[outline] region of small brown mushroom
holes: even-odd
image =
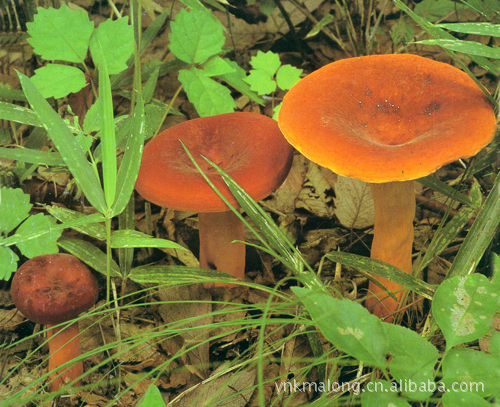
[[[412,270],[413,221],[415,209],[415,198],[412,180],[428,175],[447,163],[474,155],[491,141],[496,131],[496,118],[489,100],[468,75],[449,65],[418,56],[417,55],[379,55],[345,59],[327,65],[298,82],[286,95],[279,116],[279,125],[287,140],[309,159],[341,175],[371,183],[375,206],[375,221],[371,257],[393,265],[408,273]],[[375,315],[390,321],[399,304],[391,298],[382,299],[388,294],[371,282],[368,289],[373,296],[365,302]],[[389,290],[398,291],[398,299],[402,294],[400,286],[384,279],[379,279]]]
[[[206,182],[195,167],[184,150],[180,141],[184,143],[204,172],[231,204],[238,208],[239,205],[218,173],[202,157],[206,157],[223,169],[255,200],[260,200],[268,196],[281,185],[288,173],[292,163],[293,149],[284,138],[275,121],[265,116],[253,113],[240,112],[224,114],[187,121],[177,125],[161,133],[145,146],[138,178],[136,184],[136,190],[146,199],[158,205],[184,211],[194,211],[199,213],[200,258],[200,268],[215,269],[229,273],[240,279],[244,279],[245,258],[245,245],[241,243],[231,243],[236,240],[244,241],[244,228],[242,223]]]
[[[30,320],[36,323],[47,325],[50,357],[49,362],[49,371],[58,371],[51,375],[51,390],[56,391],[68,383],[76,380],[83,374],[83,365],[81,361],[67,367],[57,369],[62,365],[81,356],[78,322],[75,322],[65,328],[53,327],[53,326],[74,318],[94,305],[98,297],[98,287],[97,280],[87,267],[74,256],[67,254],[50,254],[35,257],[23,264],[14,275],[11,288],[11,292],[14,303],[20,312]],[[81,381],[77,380],[75,385],[81,385]]]

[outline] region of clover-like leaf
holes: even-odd
[[[269,77],[273,77],[276,73],[281,64],[280,60],[279,55],[269,51],[265,53],[261,51],[258,51],[256,56],[252,56],[250,64],[254,70],[262,71],[267,73]]]
[[[256,70],[251,70],[248,77],[244,78],[244,81],[250,85],[250,89],[255,92],[259,95],[264,95],[269,94],[275,91],[277,87],[277,83],[266,71]]]
[[[85,76],[81,70],[75,67],[57,64],[49,64],[41,68],[35,70],[35,74],[31,79],[42,95],[46,98],[50,97],[61,98],[71,93],[76,93],[86,86]]]
[[[69,9],[66,5],[62,5],[59,9],[50,8],[46,9],[39,7],[33,23],[27,23],[28,32],[31,36],[27,41],[33,46],[34,52],[40,55],[46,60],[61,60],[76,63],[83,63],[87,53],[89,41],[94,29],[94,23],[90,21],[87,14],[81,9],[73,11]]]
[[[9,247],[0,246],[0,280],[9,280],[12,273],[17,270],[17,262],[19,258]]]
[[[30,203],[30,195],[25,193],[19,188],[14,189],[5,187],[0,188],[0,233],[7,233],[11,231],[23,221],[27,217],[32,206]]]

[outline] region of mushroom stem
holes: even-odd
[[[240,219],[231,211],[224,211],[226,212],[199,213],[200,258],[200,268],[214,269],[231,274],[240,279],[244,280],[245,262],[245,244],[239,242],[231,243],[235,240],[245,241],[244,226]],[[226,284],[214,284],[217,286],[226,286]]]
[[[413,181],[402,181],[377,184],[371,184],[375,211],[374,236],[371,251],[371,258],[383,261],[396,267],[407,273],[411,273],[412,267],[413,223],[416,206]],[[375,277],[391,291],[401,291],[396,294],[398,302],[388,296],[383,289],[370,282],[368,292],[374,296],[367,299],[365,305],[374,314],[388,322],[393,320],[393,314],[397,309],[403,293],[399,285],[383,278]]]
[[[51,383],[51,391],[57,391],[65,385],[77,379],[83,375],[83,364],[81,361],[73,365],[59,369],[60,366],[68,362],[77,358],[81,355],[79,332],[78,324],[76,322],[66,327],[53,327],[53,325],[47,325],[49,329],[47,333],[49,346],[49,371],[58,371],[50,375]],[[79,379],[73,386],[81,386],[81,382]]]

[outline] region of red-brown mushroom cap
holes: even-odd
[[[330,64],[312,73],[297,83],[286,95],[279,116],[279,126],[288,141],[309,159],[342,175],[364,181],[377,183],[415,179],[428,175],[447,163],[474,155],[491,141],[496,131],[496,119],[492,106],[484,94],[467,74],[449,65],[418,56],[417,55],[381,55],[344,59]]]
[[[208,177],[233,205],[239,206],[220,176],[201,156],[206,157],[222,168],[255,200],[261,200],[278,188],[287,176],[292,161],[293,149],[283,136],[278,127],[277,122],[265,116],[253,113],[242,112],[225,114],[191,120],[179,124],[161,133],[145,146],[136,186],[136,190],[147,200],[161,206],[179,210],[202,212],[221,212],[229,209],[203,178],[190,160],[179,140],[183,142]]]
[[[98,286],[97,279],[83,263],[74,256],[67,254],[50,254],[35,257],[23,264],[17,271],[14,276],[11,287],[11,294],[14,302],[19,311],[31,321],[42,324],[58,324],[74,318],[94,305],[98,298]]]

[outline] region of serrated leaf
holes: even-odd
[[[219,56],[213,56],[203,63],[202,65],[204,69],[202,72],[207,76],[211,77],[212,76],[224,75],[233,73],[236,69],[232,66],[224,59]]]
[[[246,72],[243,68],[239,67],[235,61],[231,61],[227,58],[223,60],[230,66],[234,69],[234,72],[229,74],[219,75],[218,78],[225,82],[230,86],[249,98],[253,101],[262,105],[265,105],[265,100],[258,95],[250,89],[250,87],[244,80],[246,77]]]
[[[117,230],[112,233],[111,238],[111,247],[114,248],[148,247],[165,248],[169,248],[181,250],[186,250],[184,247],[170,240],[155,238],[141,232],[133,230],[127,230]]]
[[[90,48],[93,61],[98,68],[102,62],[103,55],[106,62],[109,75],[118,74],[127,68],[127,61],[134,51],[134,42],[133,27],[128,24],[128,17],[124,17],[117,20],[113,20],[109,19],[100,24],[90,39]],[[97,51],[97,42],[100,42],[102,50],[102,55]]]
[[[40,55],[46,60],[61,60],[76,63],[83,63],[87,53],[89,40],[94,29],[94,23],[89,21],[88,15],[81,9],[73,11],[69,9],[66,5],[62,5],[59,9],[50,8],[46,9],[39,7],[38,12],[34,17],[34,22],[27,24],[28,32],[31,36],[27,41],[33,46],[34,52]]]
[[[177,15],[175,21],[171,23],[171,32],[169,36],[170,43],[169,47],[173,54],[179,59],[190,64],[200,63],[206,60],[210,57],[221,53],[225,40],[222,24],[213,16],[211,11],[207,9],[193,9],[189,11],[182,9]]]
[[[79,91],[86,86],[86,81],[83,72],[78,68],[66,65],[54,64],[49,64],[41,68],[35,70],[35,74],[31,79],[44,98],[53,97],[57,99]]]
[[[292,88],[300,79],[300,75],[302,74],[303,70],[287,64],[280,67],[276,75],[276,81],[279,88],[283,90],[288,90]]]
[[[14,189],[12,188],[2,187],[0,190],[0,234],[5,233],[9,233],[25,219],[28,217],[32,204],[30,204],[30,195],[25,193],[19,188]]]
[[[432,312],[445,337],[447,350],[457,345],[478,339],[491,331],[490,322],[493,315],[500,308],[500,297],[494,289],[494,285],[484,276],[479,274],[473,274],[466,276],[458,276],[445,280],[436,291],[432,304]]]
[[[9,280],[12,273],[17,270],[17,263],[19,258],[9,247],[0,246],[0,280]]]
[[[276,73],[281,64],[280,60],[279,55],[271,51],[266,52],[258,51],[256,55],[251,58],[250,64],[254,70],[265,72],[269,77],[273,77]]]
[[[337,180],[334,185],[335,193],[335,215],[339,220],[342,225],[348,228],[358,228],[360,229],[372,226],[374,222],[374,209],[373,200],[369,184],[347,177],[338,176]]]
[[[259,95],[265,95],[273,93],[277,87],[277,83],[267,72],[259,70],[252,70],[247,78],[242,79],[250,85],[250,89],[255,92]]]
[[[183,85],[189,99],[194,105],[198,113],[202,117],[211,116],[220,114],[233,112],[236,105],[229,89],[210,78],[205,76],[196,69],[182,70],[179,73],[179,80]]]
[[[349,355],[366,364],[384,369],[386,361],[386,356],[389,351],[389,340],[383,326],[383,322],[360,305],[352,301],[337,299],[328,294],[305,288],[293,287],[292,290],[304,304],[312,319],[313,324],[319,328],[323,334],[330,342]]]
[[[51,231],[56,225],[55,219],[40,213],[30,217],[20,226],[16,232],[16,235],[22,236],[23,234],[27,234],[35,230],[49,230],[49,233],[44,234],[41,238],[37,238],[18,243],[17,246],[26,257],[31,258],[41,255],[58,253],[57,240],[61,235],[62,230],[58,229]]]

